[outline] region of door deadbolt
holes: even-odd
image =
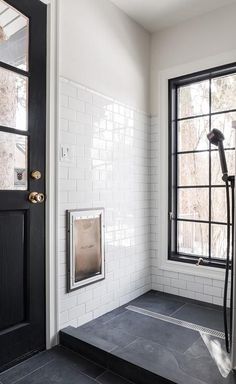
[[[45,195],[42,193],[35,192],[31,192],[29,195],[29,201],[34,204],[43,203],[45,200]]]
[[[31,175],[32,179],[37,180],[41,179],[42,176],[40,171],[39,170],[35,170],[31,172]]]

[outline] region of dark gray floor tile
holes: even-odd
[[[124,331],[128,334],[138,337],[142,337],[148,340],[156,342],[165,346],[172,349],[183,352],[187,349],[196,341],[199,336],[198,332],[193,331],[173,324],[168,323],[143,315],[134,312],[128,311],[120,316],[112,320],[106,324],[111,330]]]
[[[63,329],[63,333],[79,339],[87,343],[97,347],[103,350],[104,351],[108,352],[112,350],[117,347],[117,345],[99,337],[96,335],[89,332],[85,332],[85,331],[82,327],[76,328],[70,327],[66,327],[68,328]]]
[[[118,329],[114,328],[110,325],[110,320],[108,323],[104,324],[99,324],[86,332],[92,337],[95,336],[112,344],[112,345],[119,346],[125,346],[127,345],[136,339],[136,337],[122,329]]]
[[[75,363],[81,372],[91,377],[91,378],[95,378],[99,376],[103,373],[105,372],[105,368],[97,364],[70,350],[66,348],[62,347],[55,347],[53,351],[55,359],[55,360],[59,361],[60,359],[64,360],[67,359],[71,362]]]
[[[25,361],[6,371],[1,374],[0,375],[0,382],[2,382],[2,384],[10,384],[36,370],[53,360],[54,358],[52,351],[46,351],[38,354]]]
[[[105,325],[106,322],[127,311],[126,306],[127,305],[123,305],[123,306],[117,308],[112,311],[111,311],[106,314],[105,314],[97,319],[97,320],[100,319],[102,323],[104,323]]]
[[[102,375],[97,378],[97,381],[102,384],[131,384],[131,382],[115,374],[110,371],[106,371],[106,372],[102,374]]]
[[[167,379],[179,384],[206,384],[206,382],[200,380],[194,377],[190,374],[185,373],[182,369],[180,369],[176,355],[182,355],[177,352],[171,351],[159,344],[143,338],[139,338],[128,346],[124,348],[117,349],[115,352],[117,356],[147,370],[152,372],[161,377],[165,377]]]
[[[81,326],[80,328],[87,331],[92,330],[95,328],[97,328],[98,325],[102,325],[105,324],[111,320],[127,311],[126,306],[121,306],[112,311],[108,312],[108,313],[101,316]]]
[[[78,367],[67,359],[65,361],[61,360],[55,360],[52,362],[32,373],[23,379],[16,383],[23,384],[56,384],[60,383],[67,384],[96,384],[95,380],[81,373]]]
[[[226,352],[224,346],[224,340],[216,338],[212,336],[205,334],[194,343],[184,354],[180,355],[175,355],[180,369],[187,374],[199,379],[209,384],[236,384],[236,377],[230,370],[230,360],[229,356]],[[203,340],[204,337],[205,343]]]
[[[224,327],[223,320],[223,313],[224,312],[213,309],[197,305],[191,304],[186,304],[176,312],[173,315],[173,317],[179,319],[187,321],[196,324],[213,329],[220,331],[223,331]]]
[[[163,294],[154,291],[150,291],[129,303],[129,305],[133,305],[142,308],[155,312],[165,315],[170,315],[180,308],[185,304],[185,300],[177,300]]]

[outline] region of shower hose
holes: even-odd
[[[226,186],[226,193],[227,215],[227,243],[226,258],[225,281],[224,286],[223,309],[224,323],[225,339],[225,343],[227,352],[230,353],[231,349],[232,341],[232,327],[233,315],[232,311],[233,297],[233,280],[234,246],[234,191],[235,181],[234,176],[229,176],[225,182]],[[229,272],[231,268],[230,298],[229,321],[230,323],[228,327],[227,304],[228,292]],[[231,190],[231,203],[232,205],[230,210],[230,188]],[[232,219],[232,232],[230,222]],[[232,256],[230,261],[230,255]]]

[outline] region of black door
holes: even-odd
[[[46,94],[46,5],[38,0],[0,0],[0,371],[31,354],[45,348],[45,206],[44,202],[45,184],[45,136],[46,114],[45,106]]]

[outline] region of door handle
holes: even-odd
[[[32,192],[30,193],[28,198],[30,202],[34,204],[43,203],[45,200],[45,195],[42,193],[34,192]]]

